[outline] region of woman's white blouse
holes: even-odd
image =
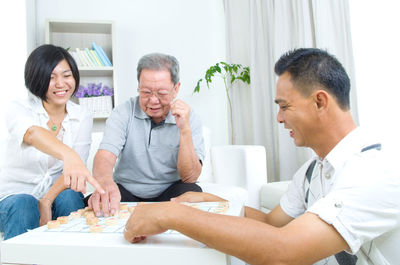
[[[62,174],[63,164],[60,160],[49,168],[49,155],[45,154],[34,147],[23,143],[23,139],[26,132],[31,126],[38,126],[48,129],[47,124],[49,117],[42,104],[41,99],[31,95],[27,100],[15,101],[11,104],[10,108],[6,117],[6,123],[8,131],[8,135],[5,160],[2,168],[0,172],[0,200],[15,194],[29,194],[39,199],[46,193],[54,181]],[[70,101],[69,100],[66,107],[67,113],[62,123],[62,127],[64,128],[63,143],[77,152],[80,156],[82,161],[86,162],[90,149],[93,120],[91,114],[84,108]]]

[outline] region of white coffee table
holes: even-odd
[[[230,257],[223,253],[210,248],[203,244],[178,233],[150,236],[142,242],[134,244],[127,242],[124,238],[122,233],[101,233],[95,234],[91,233],[61,232],[44,232],[45,227],[43,226],[8,240],[1,242],[1,262],[4,264],[38,264],[49,265],[94,264],[98,265],[105,264],[109,265],[114,264],[122,265],[129,264],[136,264],[155,265],[164,264],[185,265],[190,264],[213,265],[230,264]],[[236,216],[243,216],[243,204],[239,203],[230,203],[229,211],[225,214]]]

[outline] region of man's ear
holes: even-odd
[[[181,83],[179,82],[175,85],[173,94],[174,98],[176,98],[178,94],[180,87]]]
[[[322,90],[317,90],[314,94],[314,99],[318,110],[323,110],[327,108],[330,98],[329,94],[326,91]]]

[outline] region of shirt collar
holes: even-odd
[[[344,137],[328,154],[324,160],[327,160],[335,169],[339,168],[347,161],[349,157],[357,153],[360,153],[363,147],[366,146],[366,140],[362,131],[358,126],[357,128],[353,130]]]
[[[139,96],[138,95],[135,99],[135,107],[134,114],[136,118],[143,119],[151,119],[151,117],[146,114],[142,109],[140,106],[139,100]],[[173,124],[177,124],[176,123],[175,117],[171,114],[171,111],[169,111],[168,114],[165,119],[165,123]]]
[[[36,96],[29,92],[28,98],[32,103],[32,110],[39,114],[43,115],[47,118],[49,118],[49,116],[42,103],[42,99]],[[67,114],[64,119],[64,121],[71,120],[79,120],[81,112],[80,112],[78,108],[74,107],[75,104],[69,100],[66,105],[66,108]]]

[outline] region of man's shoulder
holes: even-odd
[[[129,99],[120,104],[117,105],[113,110],[113,112],[116,112],[120,114],[122,113],[129,114],[134,113],[135,108],[136,104],[136,102],[135,98],[129,98]]]

